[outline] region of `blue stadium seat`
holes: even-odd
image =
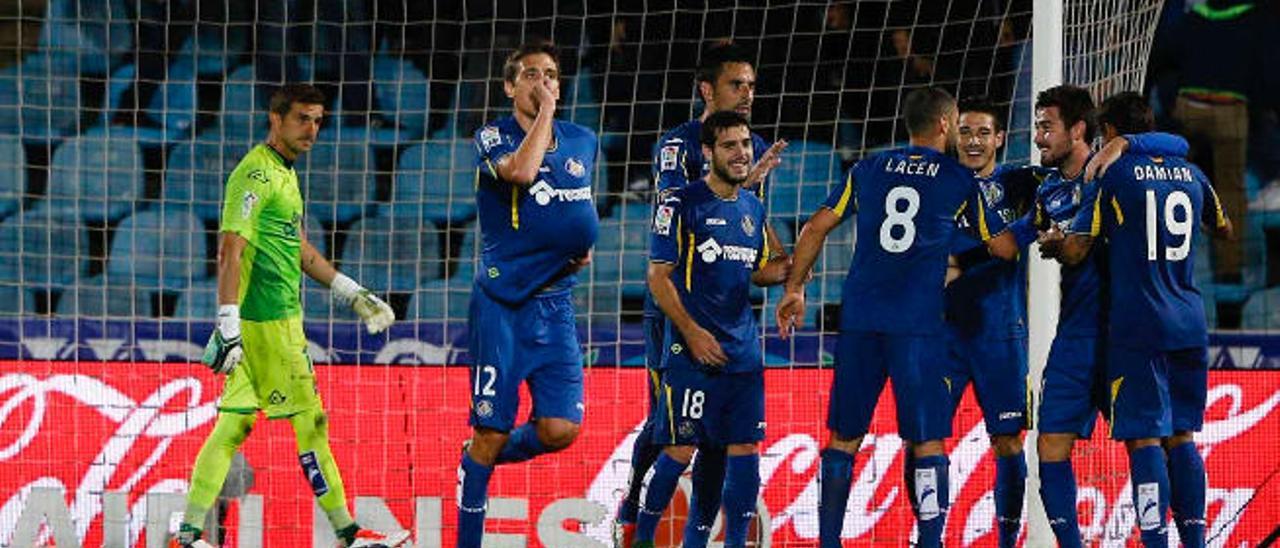
[[[0,220],[5,218],[19,211],[26,187],[26,168],[25,151],[19,139],[10,136],[0,135]]]
[[[1273,331],[1280,330],[1280,287],[1273,287],[1260,291],[1254,292],[1245,303],[1242,314],[1242,327],[1246,329],[1253,329]]]
[[[363,215],[367,202],[374,198],[375,188],[373,152],[366,142],[334,142],[322,134],[309,152],[301,157],[295,167],[303,186],[303,194],[308,214],[315,217],[327,226],[343,225]]]
[[[217,221],[220,215],[223,195],[227,178],[244,155],[230,152],[222,143],[207,139],[214,136],[207,136],[191,141],[180,142],[170,150],[165,171],[161,196],[166,205],[184,205],[203,221]]]
[[[58,316],[73,317],[116,317],[145,318],[153,316],[152,291],[125,284],[108,284],[104,276],[100,275],[94,277],[80,280],[61,294],[58,299],[54,312]]]
[[[21,115],[19,81],[15,66],[0,70],[0,134],[9,135],[19,135],[21,130]]]
[[[48,3],[38,41],[39,51],[70,57],[71,75],[105,75],[113,59],[126,53],[132,47],[134,22],[123,0],[53,0]]]
[[[210,320],[215,317],[218,308],[217,297],[217,279],[209,279],[193,283],[184,289],[178,299],[174,313],[174,318],[185,320]]]
[[[610,288],[620,291],[619,297],[637,298],[644,297],[650,238],[650,206],[646,203],[627,203],[615,206],[610,215],[601,220],[600,231],[593,254],[593,261],[586,271],[598,291],[606,291]],[[599,303],[593,298],[592,307],[603,305],[609,307],[612,303]],[[604,293],[603,297],[608,298],[612,293]]]
[[[771,185],[766,189],[770,218],[790,220],[795,223],[805,218],[815,210],[833,187],[842,182],[840,157],[832,147],[822,143],[800,141],[791,143],[782,154],[780,165],[771,172]]]
[[[224,81],[221,112],[216,126],[219,130],[215,133],[236,141],[251,141],[265,137],[268,124],[266,110],[266,97],[259,97],[259,91],[256,85],[254,65],[243,65],[238,67],[228,75]]]
[[[355,279],[376,292],[388,291],[411,292],[423,281],[440,278],[444,260],[440,252],[437,233],[418,224],[384,217],[372,217],[355,222],[348,230],[341,257],[341,268]]]
[[[163,128],[165,137],[171,141],[190,135],[194,128],[196,113],[197,76],[194,67],[189,63],[178,62],[168,68],[166,81],[159,85],[145,109],[148,117],[157,122]]]
[[[597,134],[602,130],[603,107],[599,95],[595,90],[595,76],[591,70],[584,66],[579,71],[570,81],[570,104],[563,105],[562,109],[567,110],[571,121],[584,126]]]
[[[328,233],[317,219],[309,215],[304,215],[304,229],[307,240],[323,255],[327,258],[330,258],[328,245],[329,243]]]
[[[19,215],[10,217],[0,223],[0,283],[7,282],[18,283],[29,289],[50,286],[59,286],[73,281],[83,268],[89,252],[88,234],[78,222],[61,218],[57,213],[45,206],[38,206]]]
[[[139,287],[171,289],[185,287],[195,280],[205,279],[206,270],[204,262],[209,255],[203,225],[196,217],[182,210],[168,208],[157,211],[141,211],[125,219],[119,226],[112,237],[107,266],[108,279],[112,285],[125,284]]]
[[[419,321],[442,321],[462,322],[467,320],[470,297],[473,286],[472,280],[468,279],[464,280],[456,276],[446,280],[430,280],[420,285],[414,293],[411,307],[413,318]]]
[[[74,56],[63,54],[52,54],[45,52],[38,52],[27,57],[23,62],[4,69],[2,78],[17,78],[20,104],[20,133],[26,141],[44,141],[78,133],[82,111],[82,100]]]
[[[394,121],[416,137],[424,136],[428,125],[430,84],[424,74],[410,62],[379,53],[373,60],[374,91],[378,106],[384,117]]]
[[[69,139],[55,150],[49,169],[49,180],[57,183],[49,186],[48,197],[51,202],[69,210],[70,214],[77,215],[82,219],[94,222],[118,220],[133,209],[136,201],[143,196],[144,185],[142,157],[136,142],[129,139],[116,139],[109,136],[86,136]]]
[[[828,236],[814,269],[816,278],[820,279],[820,291],[815,295],[810,295],[810,303],[838,303],[842,297],[843,283],[848,274],[852,260],[856,241],[853,219],[834,229]]]
[[[332,302],[332,297],[329,289],[308,277],[304,277],[302,288],[302,302],[304,318],[315,321],[329,321],[352,322],[357,319],[355,313],[348,307],[336,305]]]
[[[461,240],[456,257],[456,268],[450,278],[456,278],[471,283],[475,274],[475,268],[479,261],[479,252],[478,243],[481,238],[478,223],[475,223],[465,232]],[[446,253],[441,255],[451,256]]]
[[[432,141],[410,147],[401,154],[396,170],[391,209],[394,217],[421,217],[439,224],[466,222],[475,216],[475,147],[470,139],[456,139],[446,142]]]
[[[13,315],[21,315],[34,312],[34,308],[31,295],[22,284],[16,282],[0,281],[0,316]]]

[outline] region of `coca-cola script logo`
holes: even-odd
[[[0,545],[10,544],[34,487],[59,489],[81,546],[103,546],[105,492],[125,493],[128,546],[145,545],[148,493],[184,493],[193,460],[216,415],[215,402],[221,380],[197,365],[179,364],[0,362]],[[459,444],[467,435],[468,383],[465,369],[454,367],[324,366],[316,371],[330,421],[332,445],[358,518],[412,530],[419,546],[451,545],[455,533],[454,488]],[[524,536],[528,546],[605,545],[613,513],[627,480],[631,444],[645,411],[643,370],[594,367],[586,375],[587,412],[580,439],[567,451],[499,469],[492,480],[489,533]],[[1280,374],[1214,371],[1211,375],[1206,426],[1197,438],[1210,475],[1208,527],[1211,546],[1252,545],[1270,534],[1280,515],[1280,454],[1271,450],[1280,434]],[[762,506],[772,546],[814,546],[817,536],[818,472],[829,370],[771,370],[766,373],[768,433],[761,450]],[[327,546],[328,524],[314,510],[310,490],[297,463],[293,434],[285,421],[259,420],[243,452],[257,479],[251,492],[264,500],[256,510],[231,509],[227,545],[238,546],[238,511],[262,512],[251,520],[267,531],[263,546]],[[903,443],[893,432],[892,402],[886,397],[857,461],[844,529],[847,546],[906,545],[914,523],[901,487]],[[948,444],[952,501],[947,530],[948,546],[994,546],[993,457],[977,406],[967,398],[957,415],[954,438]],[[1104,439],[1102,427],[1093,440],[1079,444],[1074,460],[1079,481],[1082,530],[1095,546],[1131,546],[1136,540],[1126,458],[1120,445]],[[1037,545],[1036,532],[1024,527],[1024,541]],[[51,540],[51,533],[43,528],[38,539]]]

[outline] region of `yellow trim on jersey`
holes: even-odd
[[[849,173],[846,178],[845,187],[837,204],[833,211],[838,217],[843,217],[852,195],[852,184],[853,180],[852,173]]]
[[[959,219],[968,205],[968,200],[962,203],[953,215],[953,219]]]
[[[689,233],[689,240],[686,264],[685,283],[686,291],[692,291],[692,267],[693,261],[695,236],[691,230]]]
[[[511,187],[512,192],[511,197],[511,224],[514,229],[519,230],[519,215],[518,211],[519,195],[519,186],[513,184]]]
[[[985,209],[980,202],[976,208],[978,216],[979,233],[983,242],[991,240],[991,234],[985,218]]]
[[[1210,185],[1205,185],[1209,190],[1213,197],[1215,213],[1215,228],[1224,228],[1227,224],[1227,219],[1223,210],[1221,202],[1219,199],[1215,189]]]
[[[1033,403],[1034,394],[1031,388],[1031,376],[1027,374],[1024,378],[1024,400],[1026,403],[1026,414],[1024,418],[1024,425],[1028,430],[1035,426],[1035,420],[1034,415],[1035,409]]]
[[[1090,230],[1090,236],[1096,237],[1100,234],[1101,228],[1101,203],[1102,193],[1100,190],[1093,206],[1093,215]]]
[[[1109,425],[1109,436],[1114,429],[1117,418],[1115,412],[1116,401],[1124,379],[1124,377],[1119,377],[1111,382],[1110,391],[1111,395],[1110,406],[1111,409]]]
[[[660,397],[661,383],[658,371],[655,369],[649,369],[648,371],[650,375],[652,384],[653,382],[654,397],[656,398]]]
[[[761,254],[758,268],[764,268],[770,257],[769,239],[766,232],[766,234],[762,234],[763,246],[762,254]]]
[[[664,383],[663,387],[666,395],[669,427],[670,442],[674,445],[676,442],[676,432],[674,424],[674,416],[673,405],[670,386]]]
[[[491,174],[494,179],[498,179],[500,178],[497,173],[496,169],[491,160],[486,157],[485,162],[486,165],[489,169]]]
[[[1124,225],[1124,216],[1120,205],[1116,197],[1113,195],[1111,202],[1114,212],[1116,217],[1117,225]]]

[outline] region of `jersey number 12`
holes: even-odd
[[[1164,226],[1172,236],[1181,237],[1181,242],[1176,246],[1166,246],[1164,255],[1167,261],[1180,261],[1186,259],[1190,251],[1194,223],[1192,219],[1192,204],[1189,196],[1184,191],[1173,191],[1165,198],[1163,207],[1158,206],[1158,198],[1154,190],[1146,190],[1146,220],[1147,257],[1150,262],[1158,260],[1158,230],[1157,211],[1163,210]]]

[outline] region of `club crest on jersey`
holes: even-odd
[[[583,163],[576,158],[570,157],[565,164],[565,170],[571,175],[576,178],[582,178],[585,174],[585,167]]]
[[[754,223],[750,217],[743,217],[741,222],[741,226],[743,231],[746,235],[750,237],[754,236],[755,232],[755,227]]]
[[[476,413],[478,417],[487,418],[493,415],[493,404],[488,400],[481,400],[476,403]]]
[[[695,435],[695,428],[692,422],[687,420],[680,421],[678,428],[678,432],[681,437],[685,438],[689,438]]]
[[[482,145],[486,151],[488,151],[501,143],[501,136],[500,131],[497,127],[491,126],[487,126],[481,130],[480,137]]]
[[[262,169],[253,169],[247,176],[251,179],[257,181],[261,183],[268,183],[269,181],[265,173]]]
[[[676,169],[678,164],[678,156],[679,146],[662,146],[660,153],[660,171],[668,171]]]
[[[674,210],[672,206],[666,205],[662,205],[657,208],[654,220],[653,230],[656,234],[663,235],[669,235],[671,223],[674,215]]]
[[[1077,206],[1081,203],[1082,199],[1082,186],[1078,184],[1073,186],[1072,191],[1072,204]]]
[[[1003,197],[1003,190],[1001,186],[993,181],[980,181],[980,188],[985,201],[988,207],[994,209]]]

